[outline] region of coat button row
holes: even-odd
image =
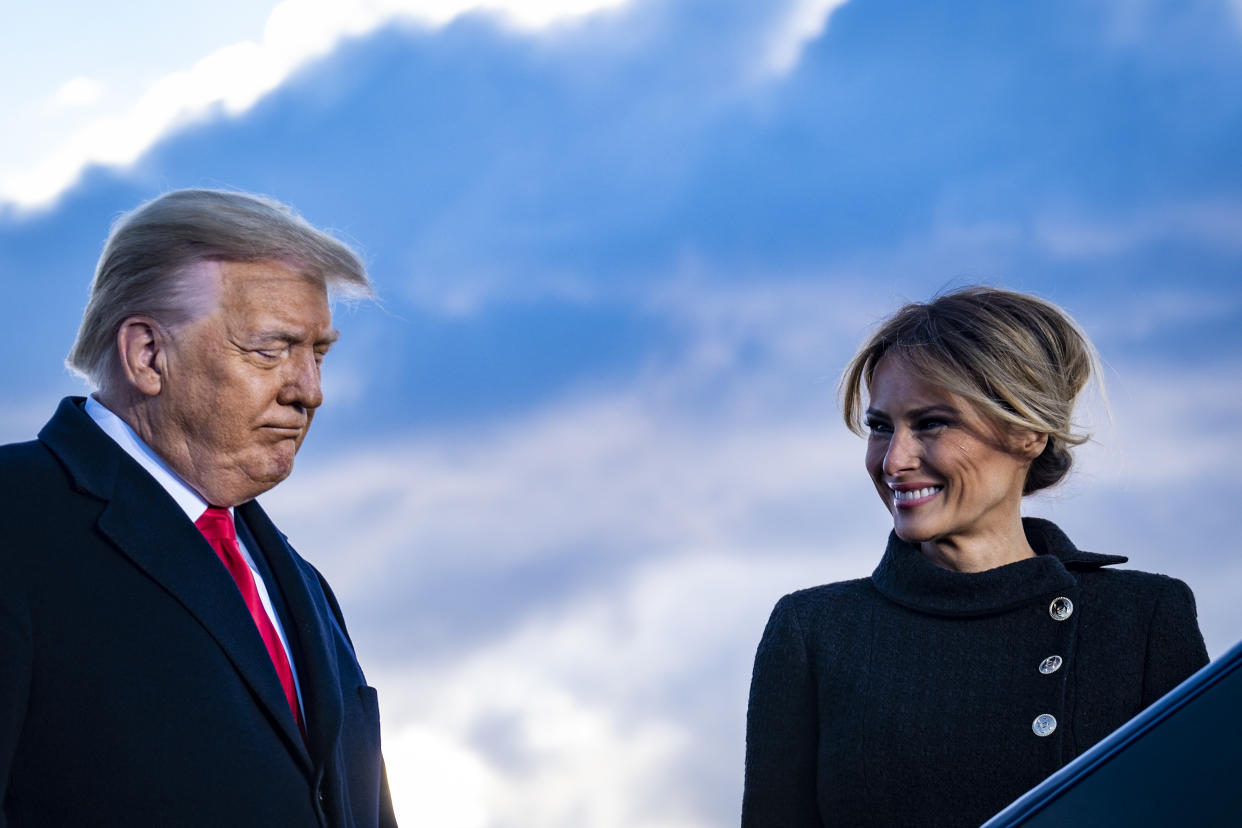
[[[1055,717],[1050,714],[1041,714],[1035,718],[1032,724],[1032,729],[1035,734],[1040,737],[1046,737],[1052,734],[1056,730],[1057,724]]]
[[[1067,597],[1062,596],[1054,599],[1049,606],[1049,613],[1051,618],[1056,621],[1064,621],[1071,617],[1074,610],[1072,601]],[[1044,713],[1036,717],[1032,723],[1032,730],[1036,736],[1043,738],[1052,734],[1057,729],[1057,721],[1053,715]],[[1063,658],[1058,655],[1051,655],[1043,660],[1038,667],[1040,673],[1046,675],[1056,672],[1063,664]]]

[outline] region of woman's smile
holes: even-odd
[[[897,484],[890,484],[893,494],[893,504],[898,508],[912,508],[929,503],[945,487],[936,485],[931,485],[908,487]]]
[[[1017,434],[988,420],[970,400],[926,381],[907,362],[893,355],[880,360],[872,377],[866,423],[869,431],[865,465],[882,500],[894,517],[894,530],[901,539],[922,545],[926,555],[943,565],[958,561],[972,570],[984,562],[995,565],[997,557],[1020,557],[1031,554],[1016,529],[1019,524],[1023,486],[1033,453],[1020,447]]]

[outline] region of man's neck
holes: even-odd
[[[161,485],[186,513],[192,522],[196,520],[209,505],[197,492],[178,476],[123,417],[108,406],[96,395],[87,398],[85,411],[100,428]]]

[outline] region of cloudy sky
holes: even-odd
[[[862,442],[844,429],[834,407],[838,373],[869,328],[901,302],[976,281],[1034,292],[1066,306],[1093,336],[1104,358],[1109,408],[1092,399],[1081,415],[1094,434],[1068,484],[1029,503],[1028,512],[1053,517],[1085,549],[1130,555],[1132,566],[1181,576],[1195,589],[1209,651],[1218,655],[1242,637],[1242,572],[1231,492],[1242,433],[1242,1],[1228,0],[1047,0],[1015,3],[890,0],[432,0],[132,2],[105,15],[92,3],[4,1],[0,44],[9,128],[0,133],[1,441],[30,438],[64,394],[88,391],[62,368],[101,243],[118,213],[181,185],[240,188],[281,198],[363,251],[383,299],[337,312],[343,338],[326,365],[326,401],[292,478],[263,499],[270,513],[337,588],[370,681],[379,687],[395,801],[405,823],[462,828],[695,828],[736,824],[740,799],[744,713],[751,658],[771,605],[788,590],[871,572],[889,524],[862,470]]]

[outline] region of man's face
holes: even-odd
[[[201,317],[174,332],[165,363],[162,390],[151,400],[151,447],[213,506],[235,506],[275,486],[291,473],[295,455],[322,400],[319,365],[335,338],[325,289],[278,262],[247,263],[207,263],[192,278],[203,278],[208,291],[214,288],[214,305]]]

